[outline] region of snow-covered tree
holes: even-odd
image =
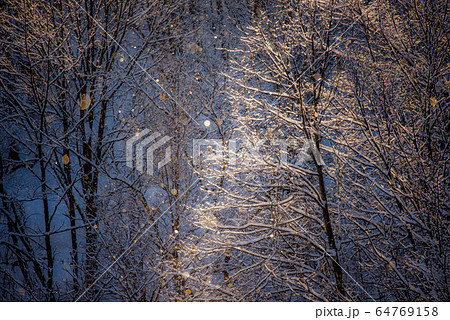
[[[126,105],[133,99],[128,91],[136,85],[129,76],[148,71],[162,54],[154,49],[156,43],[164,38],[163,30],[170,25],[177,2],[141,1],[32,1],[13,0],[4,2],[1,15],[3,40],[2,44],[1,78],[2,94],[2,129],[6,140],[17,155],[8,161],[10,180],[15,178],[28,186],[21,198],[17,192],[19,185],[12,190],[5,190],[9,197],[18,201],[34,203],[35,210],[25,210],[23,219],[37,215],[34,228],[24,221],[10,220],[11,212],[5,209],[8,220],[34,231],[16,235],[20,244],[13,246],[12,241],[5,241],[9,251],[14,253],[17,259],[36,260],[45,273],[44,295],[35,294],[36,287],[19,283],[12,285],[27,293],[25,299],[47,300],[75,298],[87,288],[90,299],[100,299],[102,292],[95,285],[102,269],[102,253],[109,240],[102,237],[107,210],[105,206],[116,193],[108,190],[111,183],[118,179],[110,176],[110,170],[118,159],[114,153],[114,145],[128,137],[126,133],[136,129],[122,122],[121,112],[134,112]],[[70,234],[71,248],[55,246],[56,239],[61,240]],[[3,270],[5,277],[15,278],[17,269]],[[141,65],[140,60],[149,56],[153,57],[151,64]],[[37,240],[33,248],[22,249],[31,239]],[[55,272],[58,272],[58,289],[55,284]],[[32,249],[36,251],[36,257],[28,256]],[[69,273],[73,279],[67,282],[65,273]],[[68,293],[56,297],[57,290]],[[44,247],[45,257],[39,252]],[[36,271],[32,267],[25,272]]]
[[[208,253],[207,258],[215,261],[210,270],[214,280],[227,292],[226,299],[239,300],[311,300],[346,299],[346,292],[333,223],[335,212],[330,209],[329,198],[333,185],[326,180],[325,157],[322,153],[322,120],[327,114],[334,87],[333,70],[336,64],[333,47],[345,20],[339,3],[331,1],[315,1],[306,3],[276,1],[254,16],[254,24],[243,30],[242,46],[231,52],[234,58],[229,78],[235,85],[229,96],[234,110],[236,149],[228,145],[228,157],[237,159],[235,164],[229,161],[206,163],[202,173],[210,185],[207,189],[208,195],[199,210],[199,223],[210,231],[198,248],[199,252]]]
[[[449,226],[448,215],[449,186],[448,182],[449,140],[449,93],[448,89],[449,71],[449,9],[447,1],[380,1],[375,4],[364,5],[356,3],[351,10],[357,22],[351,32],[353,36],[342,42],[346,49],[340,56],[341,65],[339,69],[340,89],[333,101],[336,111],[330,121],[336,164],[333,176],[339,188],[336,194],[339,213],[348,221],[342,227],[342,239],[347,245],[348,265],[359,281],[374,297],[384,300],[447,300],[449,296],[448,285],[448,230]]]

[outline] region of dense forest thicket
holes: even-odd
[[[446,0],[117,0],[0,0],[0,301],[450,301],[450,107],[450,3]]]

